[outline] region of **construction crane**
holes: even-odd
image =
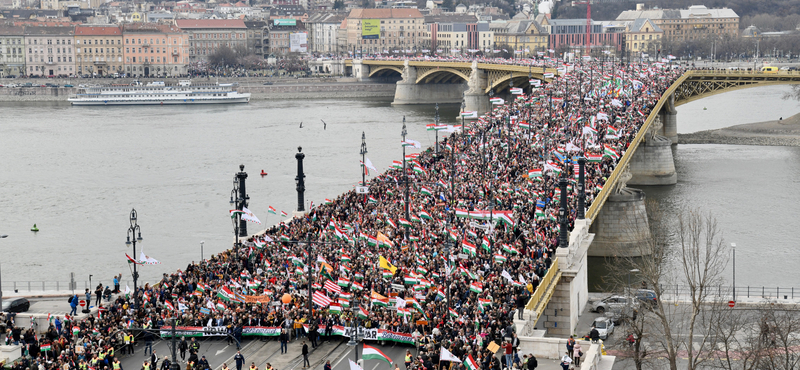
[[[581,5],[585,4],[587,6],[586,27],[585,50],[585,55],[591,55],[591,7],[592,0],[587,0],[583,1],[573,1],[572,4],[573,6],[577,5]]]

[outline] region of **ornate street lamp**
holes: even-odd
[[[130,222],[130,226],[127,231],[127,235],[126,246],[132,246],[133,248],[132,253],[134,258],[136,258],[136,244],[143,241],[141,234],[140,226],[138,224],[138,217],[136,210],[132,209],[129,220]],[[138,302],[137,285],[139,274],[137,270],[137,264],[133,263],[133,276],[134,289],[133,291],[135,304],[138,308]]]

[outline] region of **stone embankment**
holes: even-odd
[[[265,78],[246,78],[242,79],[219,79],[219,83],[239,82],[239,91],[252,93],[251,100],[306,99],[339,98],[394,97],[396,84],[392,83],[368,83],[349,81],[353,79],[321,79],[317,78],[303,79],[283,79],[270,81],[271,85],[264,85]],[[11,88],[3,86],[0,90],[0,101],[14,102],[35,101],[66,101],[69,96],[77,93],[77,87],[17,87]],[[15,83],[20,84],[29,82],[35,85],[40,85],[48,82],[61,85],[69,83],[75,85],[87,83],[98,84],[128,84],[132,81],[120,79],[101,79],[64,81],[58,80],[36,80],[26,79],[18,80],[1,81],[5,84]],[[195,79],[193,83],[212,83],[218,80]],[[177,81],[166,80],[167,83],[176,83]],[[150,81],[141,81],[145,83]]]
[[[785,119],[746,124],[733,126],[721,129],[701,131],[689,134],[678,134],[679,144],[722,144],[745,145],[780,146],[800,146],[800,113]]]

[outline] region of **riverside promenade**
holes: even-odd
[[[352,78],[288,78],[276,79],[251,77],[253,78],[229,78],[211,79],[201,78],[193,79],[193,83],[238,83],[240,92],[252,93],[251,100],[311,99],[324,98],[356,98],[379,97],[392,98],[396,89],[394,83],[370,82],[359,82]],[[0,81],[3,85],[32,83],[33,87],[0,87],[0,102],[7,101],[13,102],[40,101],[66,102],[69,95],[77,94],[79,84],[129,84],[135,79],[110,79],[106,78],[90,79],[55,79],[11,79]],[[177,83],[178,78],[162,79],[149,78],[138,80],[144,83],[155,81],[164,81],[168,83]],[[39,87],[47,83],[56,84],[61,87]],[[75,87],[62,87],[66,84],[70,84]],[[268,80],[271,85],[264,85]]]

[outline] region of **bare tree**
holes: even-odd
[[[795,100],[800,101],[800,84],[794,84],[796,85],[792,85],[792,90],[788,92],[784,93],[783,97],[781,97],[785,100]]]
[[[635,338],[632,348],[632,356],[636,370],[641,370],[644,366],[649,364],[659,368],[655,363],[659,362],[656,357],[665,357],[671,370],[678,370],[677,364],[680,334],[675,329],[679,327],[675,321],[680,307],[664,302],[665,295],[664,286],[673,286],[675,275],[671,273],[675,252],[666,242],[665,231],[667,227],[661,217],[662,213],[655,201],[647,200],[644,205],[649,218],[650,238],[633,246],[633,250],[622,250],[614,251],[615,257],[608,260],[607,265],[610,272],[606,278],[608,283],[618,291],[630,290],[629,278],[632,271],[638,270],[635,276],[646,287],[652,289],[656,297],[654,304],[641,310],[636,319],[631,320],[630,329]],[[629,230],[630,235],[640,235],[640,230]]]
[[[679,253],[684,282],[687,286],[691,305],[686,346],[689,359],[689,370],[697,369],[707,357],[703,351],[708,349],[713,343],[713,330],[706,326],[699,327],[703,322],[701,316],[713,309],[717,309],[720,305],[707,305],[713,301],[711,287],[718,287],[723,280],[722,275],[727,265],[729,252],[723,241],[715,218],[709,213],[703,213],[698,210],[688,210],[680,214],[678,220]],[[701,334],[699,339],[695,343],[695,335],[696,331]],[[695,344],[699,347],[696,351]]]

